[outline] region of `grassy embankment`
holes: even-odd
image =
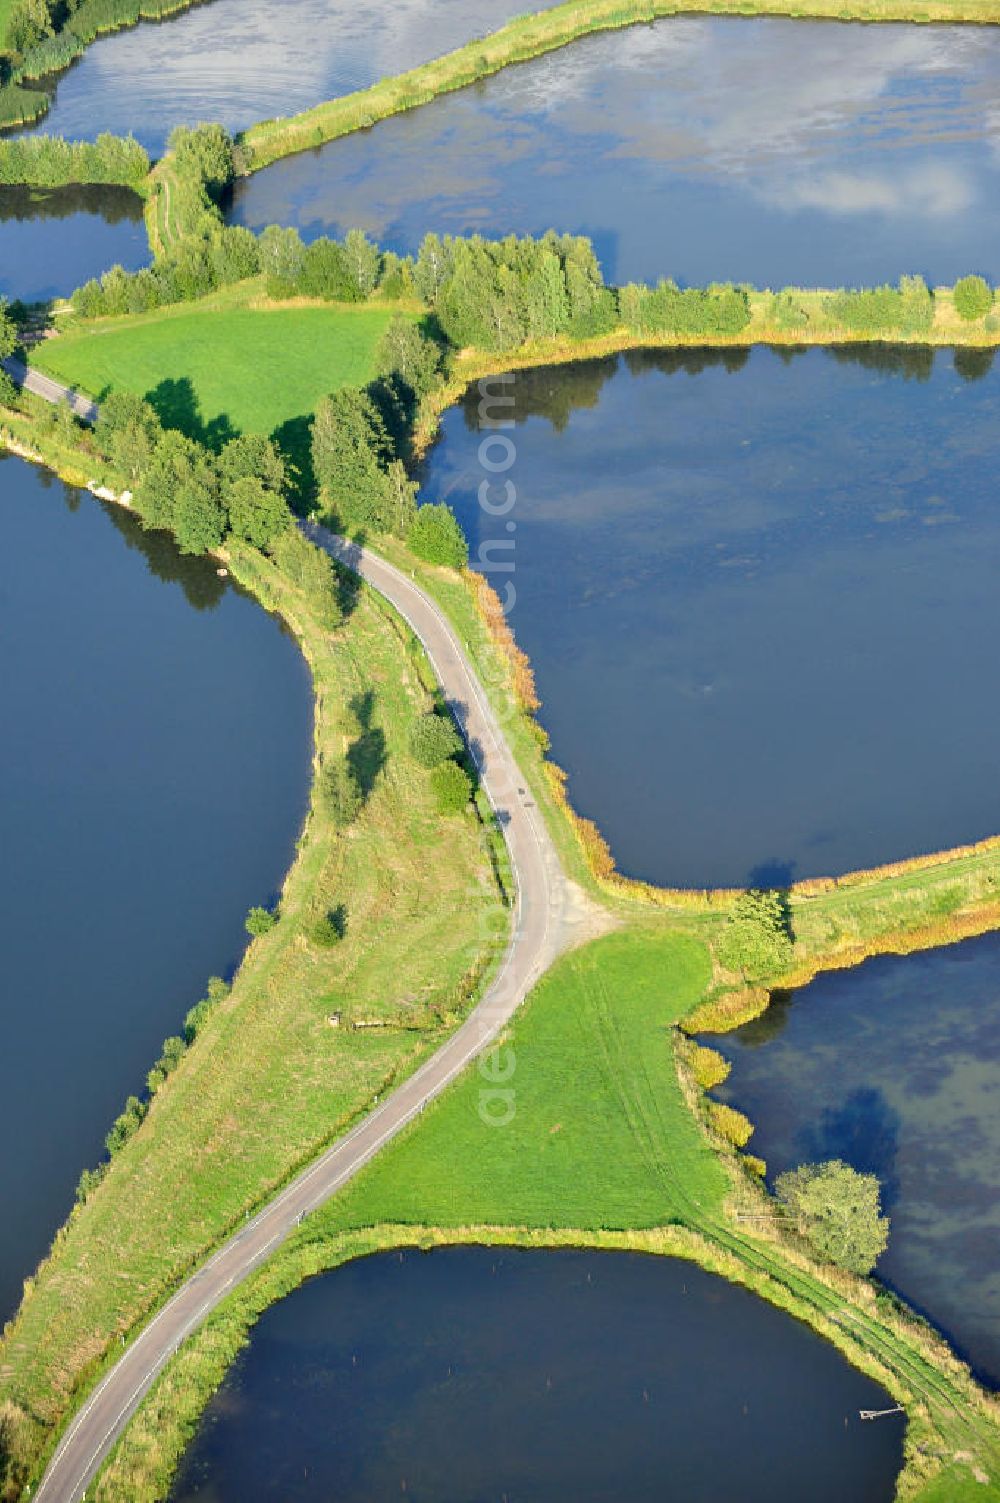
[[[728,1215],[727,1205],[760,1208],[760,1193],[735,1161],[710,1143],[674,1067],[673,1026],[703,994],[712,973],[708,949],[691,934],[643,923],[564,958],[541,983],[508,1035],[515,1059],[516,1116],[506,1129],[484,1125],[477,1110],[481,1081],[472,1071],[339,1197],[308,1220],[291,1244],[212,1316],[165,1373],[122,1440],[95,1490],[99,1503],[140,1503],[159,1498],[199,1413],[261,1311],[309,1275],[378,1248],[467,1242],[542,1246],[573,1245],[636,1249],[687,1257],[749,1288],[812,1325],[908,1407],[907,1464],[900,1495],[933,1503],[997,1496],[1000,1486],[1000,1432],[996,1402],[983,1395],[939,1340],[860,1280],[813,1267],[799,1249],[783,1245],[766,1220],[752,1237]]]
[[[318,106],[293,117],[262,122],[249,128],[241,138],[248,173],[280,158],[339,137],[483,79],[516,62],[543,55],[587,35],[631,26],[674,14],[765,15],[864,21],[967,22],[994,23],[1000,20],[999,0],[644,0],[644,4],[622,0],[568,0],[565,4],[514,20],[486,38],[470,42],[443,57],[365,89]]]
[[[11,1403],[18,1451],[35,1461],[63,1416],[131,1332],[228,1231],[424,1058],[467,1009],[503,947],[508,921],[496,880],[497,839],[471,814],[443,820],[436,811],[427,774],[408,757],[408,727],[432,702],[431,672],[407,629],[368,590],[347,594],[347,618],[332,634],[316,624],[302,595],[259,556],[246,550],[228,559],[232,571],[291,625],[311,665],[316,697],[316,762],[348,755],[369,792],[361,814],[348,830],[338,830],[321,796],[314,797],[297,856],[282,891],[278,926],[250,946],[232,989],[154,1099],[142,1128],[116,1156],[104,1180],[63,1227],[0,1345],[0,1406]],[[42,436],[37,444],[69,479],[84,480],[94,467],[55,438]],[[311,935],[319,918],[343,904],[347,931],[334,948],[318,947]],[[30,445],[39,420],[0,413],[4,429]]]

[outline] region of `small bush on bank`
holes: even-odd
[[[453,723],[442,715],[432,712],[423,716],[413,724],[410,733],[410,750],[413,757],[421,766],[431,769],[460,753],[463,746],[462,739]]]
[[[115,1120],[104,1142],[109,1155],[113,1157],[136,1132],[144,1119],[147,1108],[136,1095],[130,1095],[127,1099],[123,1110]]]
[[[983,277],[976,275],[969,275],[956,282],[953,292],[953,300],[956,311],[965,322],[972,322],[984,317],[992,308],[994,299],[993,292],[989,285]]]
[[[462,767],[453,761],[444,761],[434,768],[431,773],[431,785],[438,811],[446,816],[460,813],[468,806],[473,790],[472,780]]]
[[[230,986],[220,977],[210,977],[208,983],[206,996],[187,1012],[184,1023],[183,1037],[186,1044],[190,1045],[204,1026],[213,1009],[230,993]]]
[[[245,926],[248,934],[253,938],[260,938],[271,932],[277,923],[277,914],[261,906],[254,906],[249,910]]]

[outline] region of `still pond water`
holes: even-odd
[[[517,592],[510,621],[535,670],[555,760],[568,770],[575,807],[598,822],[626,874],[668,885],[733,886],[841,872],[977,839],[1000,829],[995,750],[1000,734],[995,645],[1000,635],[1000,518],[996,488],[1000,441],[996,418],[1000,371],[989,370],[990,355],[941,353],[857,347],[847,351],[657,352],[517,374],[506,388],[514,405],[490,412],[514,423],[482,444],[477,391],[445,416],[441,438],[426,462],[422,496],[452,503],[470,539],[472,556],[498,590]],[[477,497],[485,480],[495,513],[489,516]]]
[[[360,226],[397,251],[412,251],[426,232],[539,233],[551,227],[592,236],[610,281],[670,276],[695,284],[727,278],[765,285],[871,283],[914,271],[946,283],[972,269],[1000,277],[1000,35],[996,28],[850,25],[790,20],[680,17],[584,40],[346,139],[276,164],[237,186],[233,215],[256,229],[270,222],[298,225],[308,236]]]
[[[311,738],[311,693],[306,668],[290,637],[254,603],[221,580],[209,560],[184,560],[163,534],[143,534],[130,519],[13,458],[0,459],[0,496],[6,541],[0,560],[0,630],[4,667],[4,732],[0,752],[4,797],[0,814],[0,924],[4,971],[0,1065],[0,1322],[14,1310],[24,1276],[32,1271],[70,1207],[80,1170],[102,1156],[104,1135],[129,1092],[139,1090],[165,1036],[175,1033],[211,973],[225,973],[243,953],[245,912],[280,887],[305,810]]]
[[[171,1503],[387,1503],[402,1496],[415,1503],[589,1503],[620,1497],[634,1503],[711,1503],[738,1496],[741,1503],[888,1503],[902,1458],[900,1421],[862,1424],[857,1411],[892,1401],[808,1329],[749,1294],[684,1263],[637,1255],[452,1249],[367,1258],[311,1281],[265,1314],[208,1410],[174,1485]]]
[[[175,125],[217,120],[234,132],[260,120],[292,114],[413,67],[500,27],[526,8],[519,0],[370,0],[364,5],[346,0],[215,0],[160,23],[149,23],[100,39],[57,81],[54,105],[36,130],[76,138],[93,138],[102,130],[135,135],[153,154],[161,154]],[[530,9],[546,8],[533,0]]]
[[[46,301],[70,294],[75,288],[117,263],[132,272],[150,261],[141,198],[123,188],[77,186],[54,190],[0,187],[0,296],[29,302]]]
[[[1000,1386],[1000,1092],[1000,937],[993,935],[930,953],[872,960],[856,971],[824,975],[800,992],[778,1000],[762,1018],[729,1036],[707,1040],[733,1062],[732,1076],[718,1094],[745,1112],[757,1126],[750,1148],[766,1159],[771,1178],[800,1163],[838,1157],[880,1178],[891,1225],[889,1248],[877,1266],[880,1275],[940,1327],[992,1386]]]

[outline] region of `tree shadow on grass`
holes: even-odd
[[[381,728],[373,724],[375,705],[375,694],[370,690],[351,698],[350,707],[360,729],[360,733],[348,749],[347,761],[365,800],[369,798],[386,764],[387,752],[385,735]]]
[[[288,475],[288,499],[294,510],[302,516],[308,513],[318,493],[318,489],[312,461],[311,446],[312,415],[306,415],[290,419],[276,427],[269,436],[286,464]]]
[[[226,414],[220,414],[206,422],[201,413],[199,401],[190,377],[163,379],[145,395],[145,399],[156,413],[164,427],[178,430],[218,454],[226,443],[240,434]]]

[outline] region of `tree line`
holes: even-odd
[[[135,188],[140,187],[149,173],[150,166],[148,154],[133,137],[122,138],[103,132],[94,142],[69,142],[59,137],[31,136],[0,140],[0,184],[10,185],[23,184],[36,187],[58,187],[73,184],[112,184]]]

